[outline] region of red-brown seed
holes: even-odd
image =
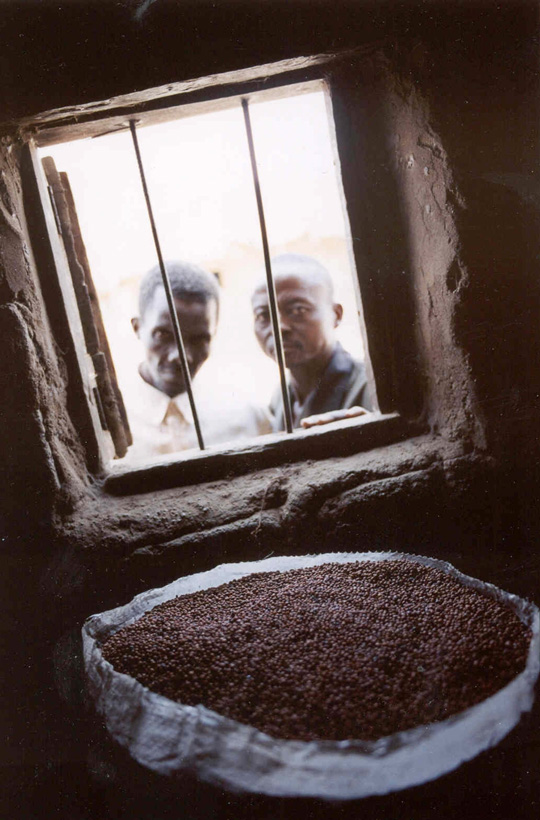
[[[153,691],[186,704],[202,704],[226,716],[258,728],[274,736],[292,739],[374,739],[388,734],[446,718],[494,694],[525,668],[530,632],[509,607],[466,586],[441,571],[408,560],[393,561],[332,564],[290,571],[254,574],[211,589],[179,597],[158,606],[131,625],[118,631],[103,644],[103,655],[117,671],[131,675]]]

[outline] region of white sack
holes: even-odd
[[[89,690],[99,712],[103,714],[110,734],[141,764],[163,775],[191,769],[201,778],[231,789],[277,796],[308,796],[332,799],[350,799],[384,794],[433,780],[500,741],[518,723],[521,713],[532,708],[534,686],[540,667],[540,612],[533,604],[463,574],[449,564],[435,559],[400,554],[399,553],[331,553],[322,555],[272,558],[256,562],[229,564],[180,579],[164,587],[139,594],[129,604],[89,618],[83,628],[84,657]],[[107,637],[162,602],[254,573],[290,570],[333,562],[378,561],[404,558],[442,570],[465,584],[508,604],[533,633],[526,669],[501,690],[483,702],[441,722],[404,731],[373,741],[296,741],[275,739],[253,728],[224,717],[203,706],[186,706],[158,695],[125,674],[118,673],[103,659],[100,647]]]

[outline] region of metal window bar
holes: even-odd
[[[285,370],[285,362],[280,324],[279,320],[275,287],[271,266],[265,218],[252,130],[248,99],[242,98],[242,104],[246,133],[248,144],[259,219],[264,257],[272,326],[280,375],[280,381],[283,401],[285,424],[287,433],[293,433],[292,410]]]
[[[205,449],[204,442],[193,393],[188,363],[179,322],[175,307],[173,295],[169,277],[163,260],[160,243],[155,222],[138,141],[135,121],[130,120],[130,128],[146,204],[153,237],[172,323],[175,339],[179,353],[181,366],[185,382],[199,446],[201,450]]]

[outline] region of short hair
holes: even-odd
[[[213,299],[219,307],[220,291],[216,277],[198,265],[188,262],[174,260],[165,262],[165,267],[169,277],[173,296],[178,299],[195,301],[206,304]],[[139,316],[143,316],[157,289],[164,286],[160,266],[157,265],[146,273],[142,278],[139,289]]]
[[[291,253],[286,253],[274,257],[271,261],[272,271],[275,276],[282,274],[298,274],[296,275],[309,274],[321,285],[326,288],[329,298],[333,300],[334,286],[332,278],[327,268],[315,259],[306,255]]]

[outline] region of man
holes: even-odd
[[[275,285],[285,360],[290,376],[289,386],[294,426],[308,427],[341,418],[362,414],[373,409],[364,363],[355,360],[337,341],[335,331],[343,317],[343,306],[334,301],[333,284],[327,269],[310,257],[294,254],[284,254],[272,260],[272,269]],[[255,290],[252,297],[256,337],[263,351],[272,358],[276,356],[266,284],[262,282]],[[276,429],[285,429],[283,400],[280,391],[272,401]]]
[[[128,394],[128,414],[134,442],[128,453],[127,460],[137,460],[197,447],[197,437],[165,292],[159,267],[154,267],[142,278],[139,295],[139,316],[132,319],[132,326],[142,345],[144,356],[132,389]],[[266,412],[237,399],[231,389],[226,396],[198,387],[196,376],[210,354],[212,341],[217,328],[219,305],[219,288],[216,278],[202,268],[190,263],[174,261],[166,263],[188,363],[199,420],[205,445],[218,444],[271,432],[271,424]]]

